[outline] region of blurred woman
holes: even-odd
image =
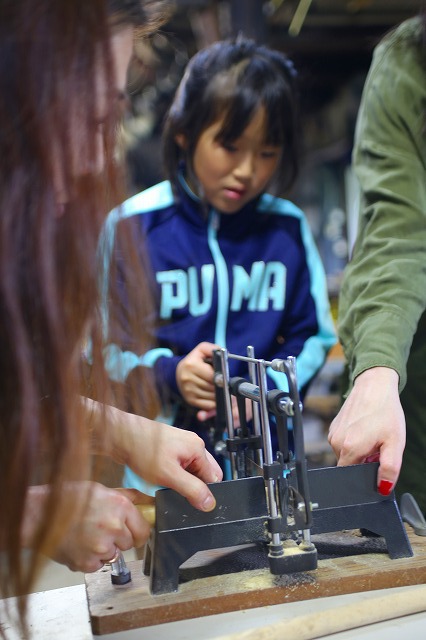
[[[4,0],[0,5],[0,305],[0,429],[2,444],[0,451],[0,548],[5,556],[0,569],[1,596],[27,593],[39,565],[41,552],[58,559],[74,569],[91,571],[99,568],[120,549],[144,543],[150,528],[132,503],[142,500],[138,492],[119,492],[91,482],[90,449],[129,464],[151,481],[180,490],[194,506],[208,510],[214,507],[214,499],[204,482],[221,479],[220,469],[206,453],[202,441],[192,434],[151,422],[79,396],[85,389],[80,356],[83,343],[90,332],[95,356],[98,348],[96,249],[99,230],[106,212],[123,197],[121,172],[114,162],[117,118],[125,96],[126,75],[136,29],[148,33],[160,22],[159,3],[136,0]],[[90,382],[99,400],[110,400],[102,362],[94,358]],[[23,546],[31,548],[30,562],[23,564],[20,551]],[[25,599],[20,600],[21,623],[24,629]]]

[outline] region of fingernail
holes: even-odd
[[[390,495],[391,492],[393,487],[393,483],[389,481],[385,480],[381,480],[378,487],[378,490],[381,495],[386,496]]]
[[[202,505],[202,509],[207,512],[213,510],[216,505],[216,501],[212,495],[209,495],[205,500]]]

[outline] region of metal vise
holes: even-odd
[[[317,566],[317,552],[310,535],[354,528],[363,528],[385,538],[390,558],[411,557],[412,552],[393,493],[385,498],[376,491],[377,463],[308,470],[304,449],[302,412],[297,383],[295,358],[277,359],[270,362],[255,358],[253,347],[248,347],[246,356],[230,354],[225,348],[215,352],[213,362],[215,371],[214,378],[217,391],[217,414],[224,423],[228,437],[225,441],[231,468],[231,480],[209,485],[217,503],[215,510],[209,513],[197,511],[182,496],[170,489],[156,491],[156,523],[145,550],[144,573],[150,576],[150,589],[153,596],[178,590],[180,566],[196,552],[251,543],[261,543],[266,549],[271,574],[280,574],[314,570]],[[268,367],[285,375],[288,383],[288,392],[275,389],[268,391],[267,378]],[[229,378],[229,358],[244,360],[248,363],[249,379]],[[275,422],[279,449],[273,454],[271,435],[271,421]],[[232,395],[236,398],[240,425],[235,429],[232,414]],[[289,448],[288,418],[292,420],[293,438],[293,452]],[[246,417],[246,400],[251,403],[252,419],[248,424]]]
[[[302,410],[297,383],[295,358],[276,359],[271,362],[254,358],[253,348],[249,347],[247,357],[227,353],[225,348],[214,353],[215,384],[222,392],[223,403],[217,393],[217,407],[218,415],[224,414],[227,434],[226,445],[229,455],[233,481],[261,474],[264,480],[268,512],[265,524],[269,565],[272,574],[280,574],[315,569],[317,565],[317,552],[309,537],[312,524],[312,505],[310,497],[303,437]],[[289,391],[268,390],[267,377],[267,367],[286,375]],[[241,377],[229,378],[228,361],[230,357],[247,362],[250,378],[250,382]],[[278,441],[278,450],[275,457],[272,449],[271,424],[272,418],[275,422]],[[233,420],[231,395],[236,398],[240,426],[235,430]],[[252,431],[249,430],[246,418],[246,400],[251,401],[252,417]],[[292,420],[293,429],[294,453],[289,450],[288,417]]]

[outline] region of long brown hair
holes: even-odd
[[[95,343],[101,343],[96,321],[97,305],[96,254],[99,232],[108,209],[124,198],[122,174],[113,160],[117,121],[115,87],[109,87],[108,108],[104,122],[105,167],[102,175],[94,176],[89,172],[77,178],[73,169],[81,153],[88,168],[96,162],[94,78],[96,72],[111,78],[111,56],[109,45],[111,30],[127,23],[139,25],[147,31],[159,24],[157,7],[162,3],[130,0],[3,0],[0,4],[0,206],[0,510],[0,549],[5,552],[4,562],[0,564],[0,591],[3,597],[27,592],[36,572],[39,554],[52,548],[65,525],[57,516],[63,480],[86,479],[90,474],[88,428],[79,414],[77,394],[81,387],[80,347],[85,336],[91,333]],[[33,545],[31,562],[24,564],[21,559],[21,535],[28,486],[34,483],[48,483],[52,490]],[[92,375],[97,381],[97,389],[108,389],[102,363],[95,361]],[[66,194],[66,205],[58,204],[58,175]],[[25,598],[21,605],[21,619],[24,620]]]

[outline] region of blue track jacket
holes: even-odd
[[[104,352],[106,367],[111,378],[123,382],[135,366],[153,366],[161,396],[180,401],[175,372],[178,362],[201,341],[214,342],[236,354],[247,355],[247,345],[253,346],[257,357],[267,360],[296,356],[299,387],[303,390],[322,365],[329,349],[337,341],[330,311],[324,269],[307,222],[302,211],[289,201],[266,194],[249,203],[236,214],[222,214],[210,208],[209,212],[181,178],[178,194],[173,193],[170,182],[165,181],[130,198],[120,207],[111,212],[106,222],[102,243],[103,279],[101,284],[103,317],[107,342]],[[148,253],[156,283],[158,323],[155,348],[146,353],[136,353],[132,336],[122,335],[113,341],[108,334],[108,275],[110,262],[115,259],[115,237],[120,225],[133,225],[132,233]],[[288,390],[285,374],[268,369],[270,387]],[[230,376],[249,376],[245,362],[229,359]],[[175,412],[168,407],[167,414],[171,423]]]

